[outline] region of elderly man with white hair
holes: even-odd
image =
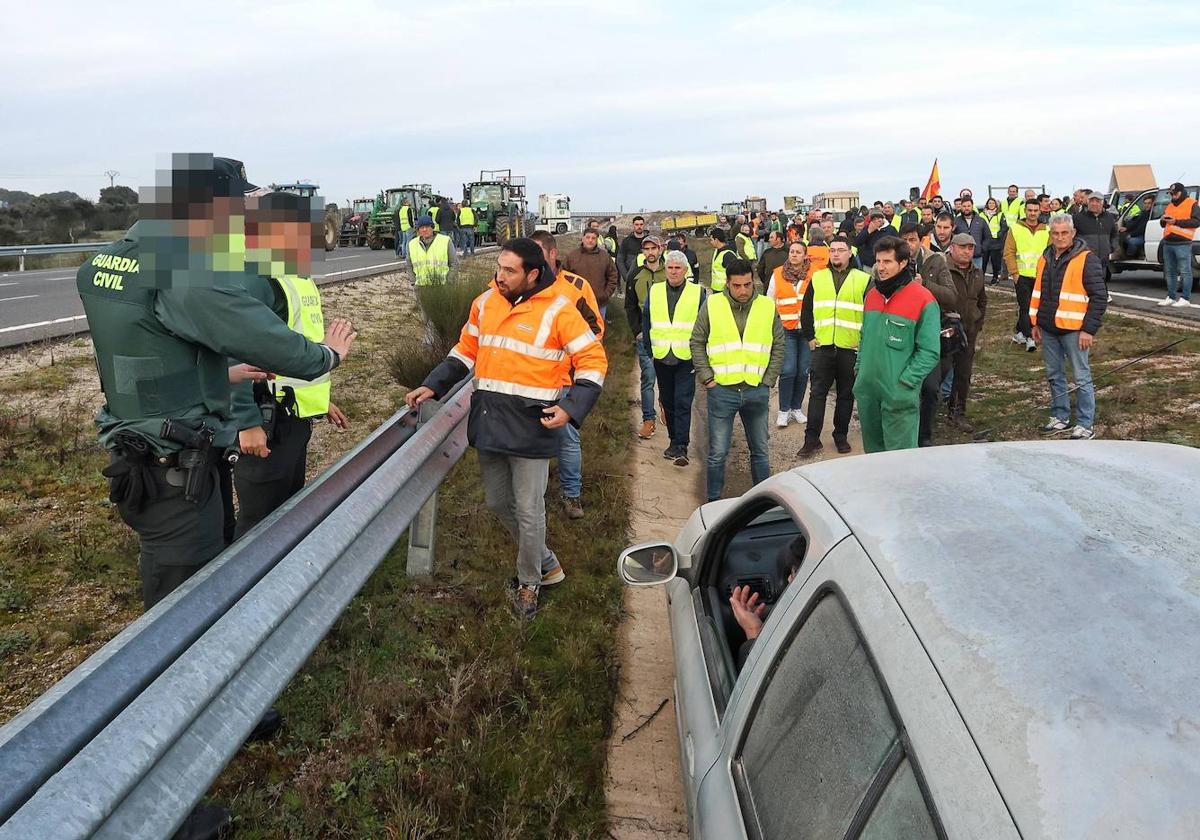
[[[687,281],[689,264],[686,255],[679,251],[668,251],[665,256],[666,281],[651,285],[643,311],[643,339],[646,351],[652,358],[661,404],[666,420],[669,444],[662,455],[681,468],[688,465],[688,448],[690,441],[691,410],[695,392],[695,374],[689,341],[706,292],[698,283]]]
[[[1104,279],[1104,270],[1099,258],[1076,234],[1074,221],[1068,214],[1050,218],[1050,244],[1039,259],[1029,311],[1034,341],[1041,343],[1051,395],[1051,418],[1040,430],[1045,435],[1055,435],[1070,432],[1071,439],[1086,440],[1094,438],[1095,396],[1090,370],[1089,350],[1101,325],[1108,297]],[[1067,384],[1066,364],[1069,360],[1077,390],[1076,422],[1071,422],[1071,407]]]

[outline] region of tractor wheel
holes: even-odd
[[[333,219],[327,217],[325,221],[324,234],[324,247],[326,252],[333,250],[338,246],[339,234],[338,228]]]
[[[372,231],[368,233],[366,241],[367,246],[372,250],[381,250],[383,247],[383,243],[382,239],[377,231]]]
[[[509,216],[502,214],[498,214],[495,218],[494,229],[496,245],[503,246],[510,237],[509,222]]]

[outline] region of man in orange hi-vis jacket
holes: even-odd
[[[550,459],[559,455],[560,429],[569,423],[579,426],[599,398],[608,364],[603,346],[570,300],[555,288],[555,274],[547,264],[541,247],[529,238],[508,239],[498,255],[496,277],[472,304],[469,319],[449,356],[405,400],[411,409],[430,398],[441,396],[470,372],[475,376],[468,425],[468,442],[477,449],[487,504],[518,543],[517,582],[512,594],[513,611],[519,618],[532,619],[536,614],[540,586],[561,582],[565,576],[558,558],[545,545],[545,500]],[[560,400],[563,387],[569,385],[569,394]]]

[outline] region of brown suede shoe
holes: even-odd
[[[654,434],[656,430],[656,424],[654,419],[643,420],[643,421],[637,434],[640,439],[650,439]]]
[[[804,444],[797,453],[797,457],[808,457],[823,449],[823,443],[819,440],[806,440]]]

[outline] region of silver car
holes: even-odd
[[[774,476],[738,499],[710,503],[697,510],[674,543],[636,546],[622,553],[618,570],[627,584],[667,586],[676,670],[675,694],[683,780],[692,835],[706,840],[820,838],[988,838],[1200,838],[1200,450],[1153,443],[1060,441],[941,447],[832,460]],[[770,606],[760,636],[748,646],[728,604],[734,586],[750,586]],[[792,582],[787,581],[793,556],[802,559]]]

